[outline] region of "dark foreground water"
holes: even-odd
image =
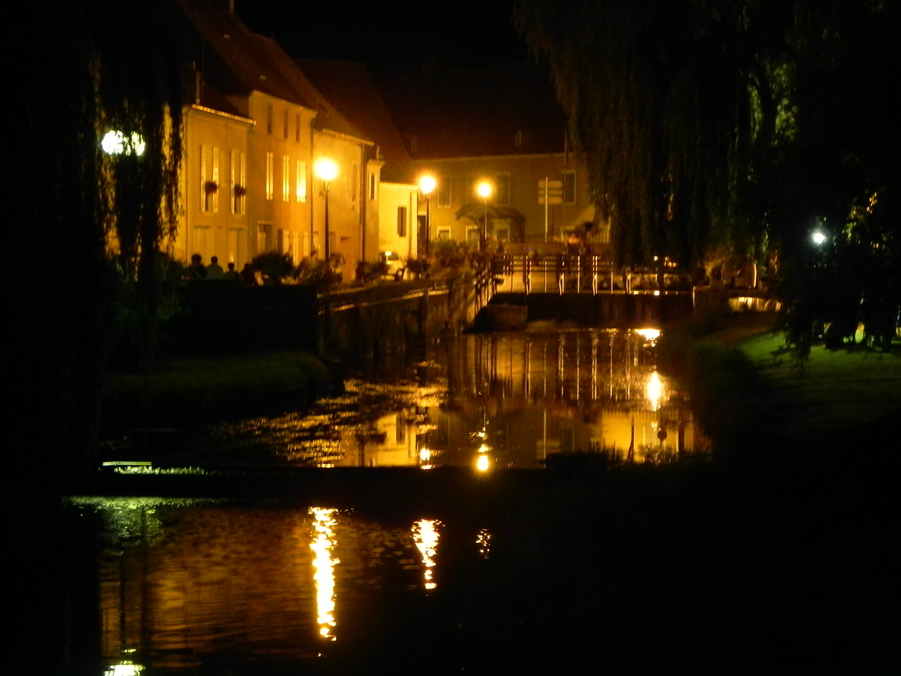
[[[397,502],[379,513],[346,508],[354,496],[343,496],[342,506],[309,501],[299,487],[297,495],[248,500],[99,497],[72,499],[71,509],[90,542],[88,576],[96,581],[96,608],[82,608],[86,622],[97,622],[98,672],[127,676],[132,674],[473,673],[484,645],[470,645],[469,628],[482,611],[467,584],[497,574],[487,568],[510,511],[528,509],[529,497],[493,507],[491,513],[468,509],[469,495],[450,496],[442,510],[410,504],[408,495],[387,496],[382,502]],[[707,448],[678,389],[655,369],[655,331],[572,330],[459,337],[443,342],[413,364],[390,364],[360,372],[348,381],[346,394],[322,402],[312,411],[226,423],[197,432],[182,468],[163,469],[163,474],[192,473],[192,461],[235,463],[246,461],[317,468],[342,467],[405,467],[414,472],[440,472],[451,466],[481,476],[489,486],[494,473],[538,469],[556,452],[602,450],[639,463],[660,463],[684,451]],[[556,583],[577,596],[581,575],[591,576],[590,567],[575,566],[572,578]],[[492,641],[481,621],[478,642]],[[564,518],[577,525],[582,515],[574,512]],[[543,601],[542,615],[555,612]]]

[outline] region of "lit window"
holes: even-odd
[[[207,166],[208,162],[208,148],[201,144],[200,149],[200,201],[202,211],[209,211],[208,188],[207,186],[208,180]]]
[[[304,203],[307,201],[307,187],[306,166],[306,162],[298,160],[296,163],[296,176],[295,197],[297,202]]]
[[[266,154],[266,200],[274,200],[274,155],[271,151]]]
[[[246,202],[246,158],[245,153],[232,149],[230,162],[231,178],[231,186],[233,199],[231,199],[231,208],[233,214],[244,214]]]
[[[399,237],[406,237],[407,208],[406,206],[399,206],[397,209],[397,233]]]
[[[290,179],[290,159],[288,155],[283,155],[282,172],[282,189],[283,201],[287,202],[290,201],[291,186]]]
[[[213,185],[211,195],[211,210],[214,212],[218,212],[218,207],[219,203],[218,196],[218,189],[220,184],[219,177],[219,149],[215,146],[212,150],[212,183]]]

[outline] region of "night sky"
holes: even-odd
[[[528,58],[528,49],[512,24],[513,0],[433,0],[429,2],[398,0],[365,3],[358,0],[330,0],[323,2],[303,2],[299,0],[235,0],[237,14],[256,32],[276,39],[290,55],[297,58],[347,59],[365,62],[376,76],[409,75],[421,72],[423,63],[434,55],[442,68],[461,68],[517,62]]]

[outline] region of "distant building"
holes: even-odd
[[[486,202],[475,192],[479,183],[487,180],[492,186],[486,235],[492,243],[523,242],[535,246],[547,240],[561,240],[576,227],[596,220],[583,167],[567,146],[565,115],[557,104],[547,71],[530,63],[442,72],[383,83],[381,91],[418,172],[433,174],[438,184],[431,198],[431,238],[478,242]],[[606,242],[606,227],[594,227],[592,239]],[[551,203],[544,204],[543,196],[546,185]]]
[[[275,41],[253,33],[233,14],[214,0],[173,0],[180,16],[173,21],[177,35],[194,59],[187,80],[193,102],[186,113],[183,181],[184,211],[176,242],[176,255],[185,259],[198,252],[207,260],[214,255],[239,267],[259,253],[272,250],[291,254],[295,261],[325,250],[325,182],[313,176],[315,161],[325,156],[337,163],[338,174],[329,184],[329,250],[346,258],[345,279],[364,254],[367,227],[378,228],[366,218],[370,208],[369,173],[379,180],[375,145],[325,98]]]
[[[366,185],[369,209],[366,214],[365,245],[362,253],[365,260],[374,261],[380,251],[395,251],[403,258],[416,257],[421,247],[416,216],[419,209],[419,195],[417,171],[374,82],[365,66],[361,63],[345,61],[298,60],[299,66],[321,92],[358,128],[375,143],[375,151],[366,169],[367,180]]]

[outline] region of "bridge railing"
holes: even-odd
[[[558,254],[536,258],[521,254],[498,254],[493,262],[490,277],[483,284],[492,294],[498,291],[527,293],[587,293],[594,294],[669,293],[690,292],[691,286],[687,275],[650,267],[618,268],[603,256],[593,254],[577,255]]]

